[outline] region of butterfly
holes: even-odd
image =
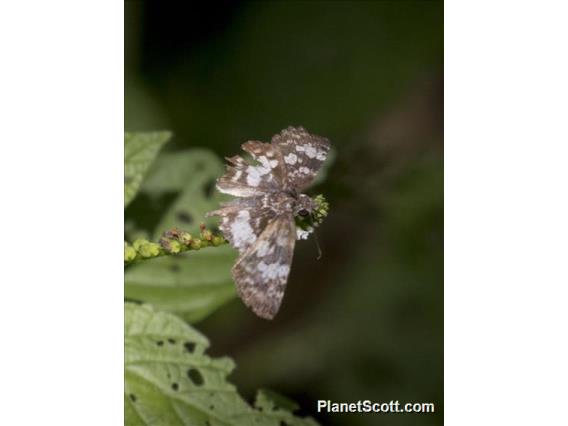
[[[291,266],[296,239],[306,239],[310,232],[296,226],[295,217],[308,218],[316,207],[314,200],[301,192],[312,183],[328,155],[331,143],[325,138],[310,134],[302,127],[288,127],[273,137],[270,143],[250,140],[241,146],[252,158],[248,161],[237,155],[226,159],[228,163],[225,174],[217,180],[216,186],[219,191],[237,197],[231,201],[221,204],[221,208],[206,215],[221,217],[219,228],[231,245],[238,250],[239,255],[232,269],[232,274],[239,297],[255,313],[263,319],[273,319],[281,305]]]

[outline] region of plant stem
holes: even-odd
[[[176,228],[164,232],[158,243],[153,242],[143,239],[137,239],[131,244],[125,242],[124,249],[124,264],[127,265],[141,261],[169,255],[179,254],[191,250],[199,250],[206,247],[216,247],[228,243],[221,235],[215,235],[202,224],[199,238],[195,238],[189,233]]]
[[[178,254],[192,250],[199,250],[206,247],[215,247],[227,244],[229,242],[220,234],[215,234],[210,230],[206,229],[205,225],[201,224],[199,238],[195,238],[189,233],[176,228],[164,232],[158,243],[152,242],[145,239],[137,239],[131,244],[124,242],[124,264],[129,265],[141,261],[165,256]],[[312,229],[320,225],[328,214],[329,206],[323,195],[317,195],[314,199],[316,206],[309,219],[296,217],[296,225],[303,229]]]

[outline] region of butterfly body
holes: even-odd
[[[252,156],[253,161],[249,162],[239,156],[227,158],[228,164],[226,173],[217,182],[217,190],[237,197],[207,215],[221,217],[220,229],[229,241],[239,252],[239,256],[231,271],[239,296],[256,314],[265,319],[272,319],[279,310],[290,270],[296,239],[307,238],[310,232],[296,228],[295,217],[305,217],[310,215],[315,207],[315,202],[308,195],[301,193],[313,180],[328,154],[330,145],[327,139],[310,134],[303,128],[289,127],[273,137],[271,143],[248,141],[241,147]]]

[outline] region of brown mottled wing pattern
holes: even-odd
[[[239,257],[233,267],[232,272],[239,296],[258,316],[271,320],[278,311],[282,301],[291,265],[296,238],[305,238],[310,232],[302,230],[297,234],[293,211],[298,193],[312,182],[328,154],[330,145],[327,139],[310,134],[302,127],[290,127],[273,137],[270,144],[254,141],[247,142],[241,146],[252,158],[247,160],[238,155],[227,159],[228,163],[226,172],[217,182],[217,188],[223,192],[240,198],[222,204],[221,208],[207,215],[221,217],[220,229],[225,237],[239,252]]]
[[[330,149],[330,142],[325,138],[310,134],[302,127],[288,127],[272,138],[272,145],[278,148],[281,154],[286,171],[287,189],[294,189],[300,192],[311,184],[326,158]]]
[[[259,196],[266,193],[275,192],[282,190],[282,186],[284,171],[281,154],[277,148],[270,144],[254,141],[250,141],[242,145],[243,149],[251,154],[256,164],[250,163],[238,155],[226,159],[228,162],[226,173],[217,181],[217,187],[221,192],[240,197],[250,197]]]
[[[219,227],[226,239],[241,253],[248,249],[257,239],[262,233],[269,223],[278,214],[273,208],[275,204],[270,193],[258,197],[242,198],[238,198],[222,204],[221,209],[207,213],[207,216],[221,216],[221,221]]]
[[[232,269],[233,278],[236,284],[238,294],[245,304],[259,316],[266,319],[272,319],[278,311],[282,301],[291,265],[296,237],[294,219],[291,212],[284,213],[272,220],[252,246],[242,253]]]

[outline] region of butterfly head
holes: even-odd
[[[311,216],[316,206],[315,202],[308,196],[304,194],[300,194],[297,198],[294,207],[294,216],[302,218],[306,218]]]

